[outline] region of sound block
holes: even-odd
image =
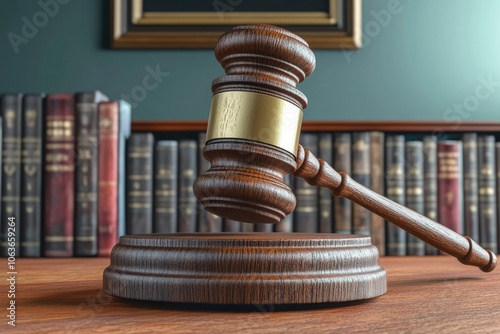
[[[188,233],[123,236],[111,253],[111,264],[104,272],[104,292],[113,296],[132,299],[169,302],[248,305],[255,304],[305,304],[349,301],[367,299],[379,296],[386,292],[386,271],[379,266],[378,249],[371,244],[370,237],[355,235],[283,233]]]

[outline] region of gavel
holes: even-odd
[[[213,96],[207,132],[207,139],[203,154],[212,167],[198,178],[194,185],[194,193],[206,210],[222,217],[239,221],[260,224],[275,224],[292,212],[296,204],[296,199],[290,188],[284,182],[284,175],[290,173],[306,180],[309,184],[328,188],[334,196],[342,196],[362,206],[440,250],[455,257],[464,264],[476,266],[487,273],[496,267],[496,255],[491,251],[485,250],[469,237],[464,237],[440,224],[397,203],[359,184],[344,172],[338,172],[322,159],[318,159],[307,149],[298,144],[303,112],[307,105],[307,99],[295,86],[312,73],[315,67],[315,58],[306,41],[284,29],[268,25],[247,25],[233,28],[221,36],[215,48],[215,55],[227,74],[214,80],[212,86]]]
[[[214,52],[228,75],[217,78],[212,85],[213,95],[204,155],[212,166],[195,181],[194,194],[209,212],[230,219],[258,224],[275,224],[292,212],[296,204],[295,196],[284,182],[284,175],[290,172],[311,184],[328,188],[333,195],[345,197],[379,215],[437,248],[456,257],[462,263],[476,266],[487,273],[496,267],[496,256],[490,251],[486,251],[468,237],[464,237],[441,225],[362,186],[345,173],[336,171],[322,159],[318,159],[299,144],[302,116],[302,110],[306,108],[307,99],[295,86],[314,71],[315,57],[304,40],[284,29],[267,25],[247,25],[233,28],[220,37]],[[339,302],[370,299],[384,294],[387,290],[386,272],[379,264],[379,253],[368,236],[321,233],[174,233],[123,236],[112,251],[110,265],[103,273],[103,288],[105,293],[124,298],[170,302],[244,305],[261,304],[305,304]]]

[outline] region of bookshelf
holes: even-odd
[[[476,133],[479,138],[483,135],[488,136],[493,136],[495,141],[500,141],[500,122],[479,122],[475,121],[459,122],[431,121],[340,121],[326,120],[324,121],[304,121],[302,127],[302,133],[324,134],[327,133],[333,134],[337,133],[378,132],[383,133],[380,146],[382,156],[378,158],[383,160],[379,165],[382,172],[378,177],[380,180],[379,190],[374,188],[374,183],[365,185],[376,191],[405,206],[409,206],[414,210],[436,221],[442,222],[437,213],[434,218],[427,214],[429,210],[437,212],[442,209],[442,205],[427,209],[427,204],[421,203],[421,207],[426,207],[425,211],[420,212],[409,203],[405,203],[405,197],[408,197],[408,187],[404,183],[409,182],[408,175],[405,176],[404,169],[402,178],[406,179],[398,190],[401,192],[399,198],[392,198],[388,193],[388,185],[392,176],[388,172],[387,167],[390,162],[383,156],[389,156],[388,148],[384,142],[384,136],[403,136],[404,138],[402,145],[409,141],[422,141],[425,136],[435,136],[438,142],[450,140],[459,142],[462,146],[462,138],[464,134]],[[475,200],[472,202],[465,192],[466,186],[463,182],[465,179],[461,173],[459,177],[460,183],[457,189],[462,194],[458,200],[457,209],[453,212],[458,212],[461,222],[457,223],[459,227],[453,229],[459,233],[470,236],[475,240],[479,240],[479,229],[487,229],[479,226],[491,226],[487,228],[492,232],[492,238],[498,240],[498,234],[500,222],[495,213],[487,223],[481,222],[489,219],[476,216],[474,218],[470,218],[469,208],[476,206],[480,216],[483,211],[492,210],[496,211],[493,197],[487,200],[491,200],[488,208],[482,205],[486,202],[477,195]],[[197,133],[206,131],[207,121],[196,120],[198,121],[133,121],[132,126],[132,132],[152,132],[158,140],[166,138],[176,140],[187,138],[193,139],[197,139]],[[364,215],[365,229],[372,230],[372,241],[377,245],[388,244],[392,242],[391,235],[398,232],[392,228],[392,224],[387,224],[384,229],[384,222],[379,220],[375,223],[377,216],[372,214],[371,218]],[[382,255],[394,255],[398,254],[403,255],[416,255],[404,249],[408,246],[401,245],[406,238],[404,232],[392,237],[403,247],[400,251],[393,250],[387,252],[382,245],[379,249]],[[343,169],[341,159],[331,158],[327,158],[334,168],[345,171],[352,176],[355,174],[349,169]],[[332,209],[329,203],[330,208],[328,212],[329,216],[335,218],[328,218],[337,221],[336,208],[346,204],[338,204],[337,197]],[[464,147],[462,162],[457,161],[457,165],[461,165],[462,173],[468,171],[465,167],[469,158],[465,156],[466,152]],[[431,196],[438,196],[436,203],[442,201],[442,194],[438,192],[437,188],[439,181],[436,175],[435,187],[435,191]],[[323,230],[320,226],[316,232],[335,232],[338,227],[336,221],[333,229]],[[310,222],[315,220],[300,216],[299,220],[307,222],[303,224],[310,226]],[[436,250],[430,249],[426,246],[425,255],[436,255]],[[410,164],[408,156],[405,156],[405,150],[403,146],[402,160],[407,161],[403,164]],[[425,192],[420,201],[427,201],[431,197],[428,192]],[[296,180],[291,182],[295,184],[294,189],[296,196],[300,191]],[[300,208],[300,199],[297,195],[298,202],[294,216],[303,208]],[[493,157],[492,173],[498,178],[497,172],[495,172],[495,158]],[[298,219],[293,222],[293,230],[298,232],[297,225]],[[481,187],[477,182],[474,187],[476,192],[481,191]],[[375,224],[378,224],[376,230],[380,231],[377,236],[373,233]],[[353,224],[353,217],[349,217],[350,213],[344,220],[349,220]],[[317,152],[319,158],[325,156],[325,153]],[[425,168],[420,171],[423,180],[423,174],[427,173]],[[312,149],[312,146],[303,143],[304,147]],[[491,246],[492,250],[497,248],[496,243]],[[407,240],[408,245],[417,241]],[[417,253],[423,249],[423,245],[420,245]],[[488,248],[488,242],[484,241],[485,248]],[[319,211],[323,212],[322,207],[318,204]],[[319,204],[319,194],[318,192],[316,200]],[[496,188],[494,184],[495,180],[491,180],[493,184],[492,188]],[[479,154],[474,159],[478,160],[481,155]],[[496,194],[500,192],[497,184]],[[480,178],[478,171],[475,177]],[[447,217],[440,212],[439,216]],[[314,214],[320,217],[320,212]],[[351,232],[356,229],[351,226]],[[438,174],[437,169],[432,173]],[[355,159],[353,155],[353,169]],[[483,239],[490,238],[483,235]],[[351,147],[354,149],[354,140]],[[423,156],[427,154],[424,149]],[[346,211],[351,211],[349,203],[349,209]],[[446,188],[441,185],[439,188]]]
[[[458,124],[450,122],[430,121],[338,121],[326,120],[324,121],[304,121],[302,127],[302,131],[306,132],[335,131],[372,131],[395,132],[421,132],[438,133],[442,132],[446,133],[475,132],[500,132],[500,121],[496,122],[462,122]],[[132,131],[137,132],[192,132],[205,131],[207,126],[207,121],[132,121]]]

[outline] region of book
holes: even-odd
[[[22,94],[6,94],[1,97],[0,112],[3,120],[2,168],[1,172],[2,184],[1,192],[0,231],[0,255],[4,257],[16,256],[20,256],[20,249],[22,225],[20,218],[20,195],[21,191],[20,187],[21,167],[21,118]],[[11,227],[6,223],[15,220],[15,226]]]
[[[462,136],[463,150],[463,181],[464,219],[464,234],[470,237],[474,240],[479,240],[479,214],[478,210],[479,206],[478,179],[478,158],[477,135],[476,133],[467,133]]]
[[[404,206],[405,204],[405,139],[403,135],[388,135],[385,143],[386,151],[386,197]],[[386,224],[386,255],[393,256],[402,256],[406,255],[406,232],[402,229],[387,221]]]
[[[98,103],[98,137],[99,147],[97,159],[98,171],[98,179],[97,218],[97,255],[102,256],[109,256],[112,249],[118,240],[118,153],[119,105],[118,101],[110,101]],[[93,255],[90,251],[95,246],[89,242],[86,246],[82,241],[80,255]],[[93,235],[87,232],[90,239],[89,241],[94,239]]]
[[[75,164],[75,205],[74,209],[75,241],[75,256],[93,256],[97,255],[98,247],[97,235],[98,203],[98,156],[99,146],[98,103],[108,99],[100,91],[93,92],[84,92],[75,94],[75,134],[76,138],[75,145],[76,149]]]
[[[478,137],[478,178],[479,206],[480,244],[483,248],[488,249],[495,253],[498,253],[497,226],[496,188],[495,165],[495,138],[491,135],[482,135]]]
[[[424,163],[423,167],[424,179],[424,215],[429,218],[435,221],[438,221],[438,186],[437,175],[437,137],[434,135],[423,136]],[[436,248],[426,243],[425,246],[425,251],[426,255],[437,255],[438,251]]]
[[[498,143],[495,143],[495,152],[496,180],[496,191],[497,197],[496,195],[497,205],[497,226],[498,228],[497,233],[497,237],[500,243],[500,142],[496,142]]]
[[[319,205],[318,201],[319,197],[319,188],[308,184],[304,179],[296,177],[295,180],[295,191],[297,202],[296,208],[294,214],[295,232],[315,233],[318,232],[318,209]],[[313,133],[303,133],[300,139],[300,143],[305,149],[309,149],[317,158],[318,154],[318,135]]]
[[[127,102],[123,100],[119,100],[119,112],[118,147],[118,236],[122,236],[126,234],[126,158],[126,143],[131,134],[131,105]]]
[[[23,257],[41,257],[41,237],[42,215],[42,165],[41,161],[42,157],[43,121],[44,121],[43,108],[43,96],[40,94],[29,94],[23,96],[22,119],[21,168],[21,210],[20,221],[24,223],[21,232],[21,253]]]
[[[151,133],[132,133],[128,141],[127,150],[127,206],[126,233],[130,235],[137,234],[145,234],[152,233],[153,229],[153,162],[154,137]]]
[[[74,213],[74,196],[75,192],[74,183],[75,129],[74,99],[72,94],[52,94],[47,96],[46,101],[45,174],[44,240],[44,255],[48,257],[73,257],[74,235],[74,227],[73,223]]]
[[[406,184],[405,191],[406,195],[405,199],[407,207],[420,214],[424,215],[424,196],[423,157],[423,142],[419,141],[408,141],[405,145],[405,158],[406,156],[405,167]],[[414,255],[421,256],[425,255],[425,243],[413,235],[408,233],[407,236],[407,255]]]
[[[226,232],[241,232],[242,227],[242,223],[241,222],[229,219],[223,219],[223,231]]]
[[[253,224],[251,225],[255,225],[255,229],[254,227],[255,232],[273,232],[274,224]]]
[[[161,140],[156,143],[155,152],[154,185],[154,210],[153,231],[156,233],[173,233],[177,232],[177,190],[178,186],[177,182],[178,172],[178,142],[174,140]]]
[[[322,187],[319,190],[319,233],[331,233],[333,229],[333,199],[329,189]],[[318,158],[325,160],[329,165],[332,161],[333,155],[333,137],[332,133],[319,133],[319,154]]]
[[[0,110],[0,168],[3,168],[2,161],[3,149],[2,151],[3,133],[3,127],[2,114]],[[2,172],[0,169],[0,195],[1,197],[2,181]],[[0,196],[0,215],[2,211],[2,201]],[[0,232],[2,228],[2,223],[0,220]],[[2,237],[0,234],[0,241]],[[1,215],[0,217],[1,219]]]
[[[370,134],[370,189],[381,195],[384,195],[385,176],[384,173],[384,132],[372,131]],[[372,244],[376,246],[381,257],[385,255],[385,222],[383,218],[374,213],[370,213],[370,224]]]
[[[200,209],[198,212],[199,213],[198,220],[198,232],[222,232],[222,218],[206,210],[199,204]],[[205,145],[206,137],[206,132],[200,132],[198,138],[199,160],[199,174],[203,173],[209,169],[210,165],[209,161],[203,157],[203,150]]]
[[[344,172],[350,175],[351,173],[351,133],[334,133],[334,149],[332,166],[339,172]],[[352,202],[344,197],[334,197],[333,201],[334,203],[334,229],[335,233],[344,234],[352,234]]]
[[[462,194],[460,186],[460,180],[462,176],[461,156],[462,148],[462,142],[458,141],[448,140],[449,141],[438,142],[437,146],[438,158],[438,193],[439,223],[460,234],[463,234],[462,221]]]
[[[360,184],[368,188],[370,187],[370,136],[369,132],[354,132],[352,135],[352,173],[351,177]],[[353,203],[352,222],[353,220],[353,233],[356,234],[368,236],[371,234],[370,229],[370,223],[371,215],[370,211],[358,204]]]
[[[241,223],[241,232],[254,232],[256,224],[250,223],[243,223],[245,222]]]
[[[288,233],[293,232],[293,214],[291,213],[284,218],[277,224],[274,225],[274,228],[275,232],[279,232]],[[284,178],[284,181],[286,185],[287,185],[292,189],[294,188],[292,182],[293,178],[291,174],[286,174]]]
[[[197,222],[197,200],[193,191],[193,185],[197,175],[197,142],[194,140],[187,139],[179,141],[179,199],[178,222],[178,232],[196,232]]]

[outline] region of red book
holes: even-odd
[[[462,162],[461,156],[462,146],[460,141],[445,141],[437,143],[438,161],[438,196],[439,222],[443,225],[458,233],[463,234],[462,219],[462,203],[463,201],[461,189],[462,170],[461,166]]]
[[[99,129],[98,182],[98,256],[109,256],[113,247],[116,243],[118,238],[118,139],[119,111],[118,102],[114,101],[102,102],[99,105]]]
[[[73,226],[74,204],[74,154],[75,150],[74,141],[74,111],[73,94],[53,94],[47,96],[46,120],[45,167],[45,218],[44,223],[45,257],[71,257],[73,253]]]

